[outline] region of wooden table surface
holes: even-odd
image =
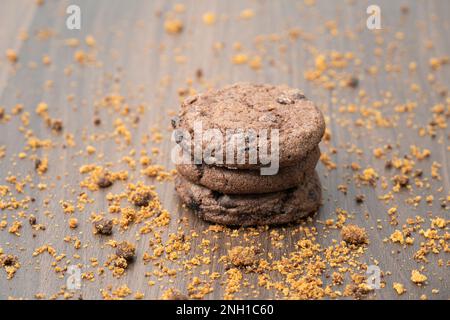
[[[378,264],[383,274],[384,287],[366,295],[373,299],[449,299],[448,227],[433,226],[441,240],[434,240],[439,252],[427,254],[427,263],[415,260],[414,255],[428,239],[431,220],[437,217],[449,220],[448,199],[450,194],[449,163],[449,104],[450,66],[445,58],[450,55],[449,24],[450,2],[445,0],[425,1],[185,1],[127,1],[111,0],[89,1],[2,1],[0,14],[0,104],[5,114],[0,122],[0,185],[8,186],[12,193],[1,195],[0,204],[25,198],[25,205],[16,209],[2,208],[0,216],[7,224],[0,232],[0,246],[4,253],[17,256],[21,266],[9,281],[4,270],[0,270],[0,298],[64,298],[66,280],[65,267],[80,264],[82,272],[93,272],[94,280],[82,280],[82,289],[65,298],[102,299],[101,291],[127,284],[133,293],[142,292],[146,299],[159,299],[168,288],[175,288],[185,295],[194,276],[207,280],[208,273],[218,272],[221,278],[210,282],[213,289],[204,299],[222,299],[225,295],[225,264],[218,260],[233,246],[259,244],[266,256],[271,253],[274,259],[294,253],[300,235],[294,231],[298,226],[260,230],[255,234],[248,230],[233,230],[203,233],[211,227],[180,207],[171,181],[157,181],[142,174],[139,160],[143,151],[147,151],[153,162],[171,170],[170,118],[178,109],[181,95],[241,81],[292,85],[301,89],[324,111],[330,140],[321,143],[321,149],[337,167],[331,170],[321,161],[317,167],[323,186],[323,206],[307,227],[317,226],[316,242],[325,248],[335,239],[340,241],[339,227],[324,227],[324,221],[338,218],[341,208],[348,213],[347,223],[366,228],[370,243],[359,260],[368,265]],[[91,212],[109,215],[106,194],[123,192],[128,182],[117,182],[109,189],[92,192],[79,186],[85,176],[78,171],[84,164],[111,165],[111,170],[129,170],[129,181],[156,185],[162,203],[171,215],[170,225],[156,228],[165,242],[170,233],[197,234],[182,260],[143,264],[142,258],[155,234],[138,234],[142,224],[133,224],[123,232],[116,226],[112,238],[92,234]],[[114,278],[109,270],[100,275],[98,271],[113,251],[107,244],[108,239],[127,240],[137,245],[137,259],[120,278]],[[240,288],[234,298],[283,298],[283,292],[258,287],[258,274],[244,273]],[[406,173],[412,186],[395,193],[392,178],[401,171],[385,168],[387,160],[407,156],[415,163],[412,172]],[[424,218],[411,236],[415,241],[411,245],[395,243],[388,239],[395,230],[402,230],[408,218]],[[35,110],[39,102],[47,103],[50,118],[63,120],[63,133],[54,133]],[[381,31],[366,28],[366,7],[373,2],[381,6]],[[75,3],[81,8],[81,30],[66,29],[66,7]],[[208,256],[211,260],[187,272],[183,267],[183,260]],[[373,187],[357,177],[372,167],[379,176]],[[57,255],[66,254],[58,261],[47,252],[33,257],[34,249],[51,244]],[[40,176],[35,170],[35,157],[48,157],[48,171]],[[181,33],[172,34],[165,30],[165,22],[180,20],[183,26]],[[420,287],[410,280],[412,270],[418,270],[429,279]],[[30,137],[52,140],[52,146],[30,148]],[[411,145],[432,153],[421,161],[411,154]],[[27,221],[31,213],[47,230],[34,231]],[[83,191],[93,200],[80,209],[77,198]],[[342,85],[350,75],[360,80],[357,89]],[[177,270],[176,276],[150,274],[156,270],[166,272],[164,266]],[[17,52],[18,62],[12,63],[4,54],[8,48]],[[19,236],[8,231],[15,221],[23,222]],[[64,213],[61,201],[76,205],[74,214]],[[392,288],[394,281],[404,285],[407,292],[400,296]],[[206,12],[215,13],[215,22],[210,25],[203,21]],[[81,240],[81,248],[75,250],[73,242],[63,240],[68,236]],[[414,171],[422,168],[421,186],[415,184]],[[79,224],[76,229],[69,229],[68,220],[76,216]],[[328,75],[315,81],[311,70]],[[354,197],[364,193],[365,201],[358,205]],[[67,43],[72,37],[80,40],[76,48]],[[137,163],[134,171],[127,162],[127,156]],[[87,155],[86,146],[95,146],[95,153]],[[84,42],[89,34],[96,44]],[[394,215],[387,214],[391,207],[398,208]],[[320,63],[321,55],[326,58],[326,68]],[[360,170],[352,170],[351,163],[359,164]],[[398,225],[391,224],[391,216],[397,217]],[[390,200],[379,199],[387,194],[394,195]],[[94,118],[101,118],[101,125],[94,125]],[[24,108],[14,114],[18,103]],[[345,283],[332,289],[344,290]],[[159,153],[152,155],[152,148],[158,148]],[[432,167],[438,171],[432,178]],[[382,154],[375,156],[378,147]]]

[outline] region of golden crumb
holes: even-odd
[[[412,270],[411,275],[411,281],[419,285],[423,284],[427,279],[427,277],[423,274],[421,273],[417,270]]]
[[[403,284],[395,282],[393,284],[393,289],[398,293],[396,294],[401,295],[405,293],[406,291],[406,290],[403,285]]]
[[[253,10],[251,9],[245,9],[240,12],[240,18],[245,19],[251,19],[255,15]]]
[[[0,267],[1,267],[6,271],[8,280],[12,279],[17,271],[20,267],[20,264],[18,259],[16,256],[8,254],[4,254],[1,248],[0,249]]]
[[[166,290],[162,293],[161,299],[166,300],[188,300],[188,297],[184,295],[178,290],[171,288],[170,288]]]
[[[95,153],[96,152],[96,148],[92,146],[87,146],[86,149],[87,154],[91,155]]]
[[[231,263],[232,264],[237,267],[242,267],[254,265],[257,261],[257,251],[255,247],[247,247],[237,246],[228,251],[228,256]]]
[[[166,20],[164,24],[164,27],[167,33],[172,34],[177,34],[182,32],[183,30],[183,24],[180,20],[176,19],[168,19],[170,20]]]
[[[78,226],[78,220],[75,218],[70,218],[68,223],[70,228],[73,229],[77,228]]]
[[[79,50],[74,53],[74,60],[80,64],[84,64],[87,60],[87,56],[85,52],[81,50]]]
[[[215,13],[211,12],[207,12],[203,14],[202,18],[203,22],[207,25],[213,25],[216,21],[216,17]]]
[[[12,63],[16,63],[18,60],[18,56],[16,52],[12,49],[7,49],[6,52],[6,58]]]
[[[404,238],[403,234],[400,230],[396,230],[391,234],[390,238],[392,242],[397,243],[403,244],[404,242]]]
[[[9,227],[8,232],[17,236],[20,236],[20,234],[19,232],[22,227],[22,222],[18,221],[14,221],[10,228]]]
[[[262,66],[262,58],[259,56],[253,56],[248,62],[249,67],[255,70],[259,70]]]
[[[341,236],[344,241],[350,244],[361,245],[359,244],[364,244],[368,243],[368,239],[367,234],[365,229],[355,225],[349,225],[347,226],[343,226],[342,230],[341,231]]]
[[[96,42],[93,36],[92,35],[88,35],[87,37],[86,35],[85,42],[88,46],[93,47],[96,45]]]
[[[232,61],[233,63],[238,65],[247,63],[248,60],[248,56],[246,54],[240,53],[241,54],[237,54],[232,57]]]

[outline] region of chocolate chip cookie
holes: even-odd
[[[202,164],[198,165],[192,164],[181,164],[176,166],[178,173],[192,182],[203,186],[212,190],[228,194],[253,194],[274,192],[288,189],[297,186],[303,181],[310,178],[307,174],[313,171],[320,157],[320,148],[316,147],[303,159],[297,164],[292,166],[280,168],[278,174],[274,175],[261,175],[259,170],[230,169]]]
[[[226,151],[227,146],[234,137],[232,131],[236,132],[253,130],[258,133],[257,138],[260,142],[263,138],[260,133],[267,129],[267,134],[264,138],[268,144],[268,151],[273,146],[278,145],[279,155],[279,167],[295,165],[318,145],[325,131],[325,123],[321,111],[297,89],[286,86],[277,86],[262,84],[240,83],[190,97],[183,102],[179,116],[172,120],[172,124],[175,129],[175,141],[194,154],[194,145],[201,144],[200,148],[204,151],[211,147],[211,141],[204,138],[195,142],[194,128],[201,124],[202,132],[211,129],[219,130],[224,138],[222,144],[221,157],[210,157],[210,164],[231,168],[246,169],[253,169],[262,167],[268,164],[259,156],[254,162],[249,160],[248,144],[238,144],[235,152],[227,156]],[[238,162],[238,152],[246,152],[243,164]],[[272,141],[274,131],[278,132],[279,141]]]
[[[247,226],[258,225],[277,225],[295,222],[317,211],[320,205],[321,197],[321,186],[317,174],[314,170],[310,175],[309,179],[304,181],[296,187],[284,191],[262,194],[236,195],[228,195],[208,189],[202,186],[193,183],[181,177],[177,178],[175,185],[176,190],[181,199],[189,209],[195,212],[198,216],[207,221],[227,225]]]

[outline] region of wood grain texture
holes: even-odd
[[[446,100],[436,89],[437,83],[447,89],[450,84],[449,65],[433,73],[428,64],[430,58],[448,56],[450,52],[449,23],[450,2],[443,0],[408,2],[409,13],[402,13],[402,1],[378,1],[382,14],[382,31],[374,32],[365,28],[367,1],[318,1],[312,8],[301,1],[185,1],[186,12],[174,15],[183,21],[183,33],[171,35],[164,31],[164,19],[172,10],[177,1],[121,1],[117,0],[85,1],[47,1],[40,7],[29,1],[2,0],[0,15],[0,104],[9,112],[19,102],[30,115],[29,129],[39,138],[51,138],[57,147],[27,153],[49,158],[49,171],[40,178],[34,171],[34,162],[28,159],[20,160],[16,156],[24,150],[25,142],[20,116],[13,116],[9,122],[0,124],[0,146],[6,146],[6,156],[0,160],[0,184],[7,184],[5,178],[14,174],[20,181],[29,175],[33,184],[46,183],[49,190],[42,192],[27,184],[25,194],[34,198],[25,213],[34,214],[48,229],[33,233],[25,218],[20,237],[0,230],[0,246],[4,251],[18,256],[21,266],[12,280],[7,280],[4,271],[0,271],[0,299],[11,297],[33,299],[36,293],[55,294],[65,285],[65,277],[55,273],[51,265],[54,259],[45,254],[32,258],[34,248],[51,243],[58,253],[66,253],[60,265],[85,264],[83,271],[97,271],[90,261],[94,256],[102,264],[112,251],[106,244],[107,239],[93,235],[89,218],[91,212],[107,212],[107,192],[120,192],[124,186],[116,183],[110,190],[88,193],[94,202],[76,214],[81,226],[72,231],[67,226],[68,216],[62,212],[60,200],[74,201],[81,191],[79,167],[84,164],[121,163],[113,169],[129,168],[120,160],[134,149],[137,154],[154,146],[161,150],[153,162],[173,168],[170,158],[170,111],[177,111],[179,103],[178,91],[194,79],[194,87],[203,91],[205,86],[195,81],[197,70],[202,70],[205,83],[216,87],[240,81],[288,84],[302,89],[325,113],[332,141],[321,146],[338,166],[335,170],[328,170],[320,162],[318,169],[324,192],[324,203],[314,222],[319,231],[317,242],[325,246],[339,238],[339,230],[323,231],[323,221],[336,218],[336,208],[346,209],[353,217],[349,222],[367,228],[370,241],[365,257],[367,265],[378,261],[385,275],[386,287],[369,296],[380,299],[417,299],[423,294],[435,299],[450,298],[448,253],[428,254],[429,264],[418,264],[412,257],[424,238],[416,234],[414,244],[406,247],[384,241],[410,217],[420,216],[425,219],[424,228],[431,217],[439,216],[449,220],[448,210],[440,206],[439,199],[448,197],[450,190],[448,129],[439,129],[435,138],[418,136],[418,128],[427,126],[432,118],[431,107]],[[223,233],[202,234],[209,226],[181,208],[171,182],[155,182],[142,176],[138,165],[129,180],[155,183],[163,203],[172,215],[170,226],[161,230],[163,240],[178,229],[195,230],[202,236],[194,239],[187,258],[202,254],[201,241],[205,238],[218,248],[211,256],[211,265],[194,270],[192,275],[173,278],[164,276],[151,287],[145,274],[157,268],[141,261],[132,265],[121,279],[114,279],[109,271],[92,282],[83,280],[83,299],[101,299],[100,289],[126,284],[134,291],[144,292],[146,299],[157,299],[171,286],[184,292],[194,276],[205,270],[222,273],[224,266],[218,260],[229,248],[242,242],[242,238]],[[394,146],[392,153],[402,157],[410,152],[411,144],[430,149],[432,156],[416,164],[428,179],[430,187],[398,192],[389,204],[379,200],[389,190],[356,184],[349,164],[356,161],[362,168],[373,167],[380,175],[390,178],[393,174],[384,168],[385,160],[373,157],[372,150],[389,144]],[[362,62],[349,68],[360,80],[360,89],[339,88],[330,91],[304,78],[304,72],[314,67],[314,52],[353,52]],[[140,103],[147,107],[135,126],[129,123],[133,137],[133,143],[117,145],[111,137],[118,114],[107,108],[97,107],[102,98],[114,91],[122,95],[134,111]],[[397,120],[395,128],[370,128],[354,126],[362,114],[338,112],[341,106],[353,103],[361,106],[384,100],[389,101],[382,108],[383,116]],[[293,235],[290,227],[277,229],[284,237],[282,248],[274,248],[267,230],[251,239],[278,258],[293,250],[299,235]],[[232,65],[233,43],[241,43],[246,54],[263,56],[263,67],[256,71],[245,65]],[[40,101],[48,103],[51,117],[62,119],[65,128],[63,135],[54,135],[34,111]],[[74,49],[63,44],[67,38],[78,38],[82,43],[79,48],[94,54],[96,63],[82,66],[73,61]],[[132,226],[128,231],[115,233],[114,240],[127,239],[136,243],[139,259],[148,248],[147,235],[136,237],[139,226]],[[82,14],[82,30],[69,30],[65,27],[66,9],[69,4],[79,4]],[[395,113],[394,105],[417,101],[411,126],[407,121],[409,116]],[[410,281],[411,270],[422,266],[428,278],[427,286],[419,287]],[[258,275],[246,275],[250,285],[237,294],[237,298],[253,298]],[[159,128],[165,137],[161,143],[141,143],[142,137],[151,134],[151,128]],[[2,55],[8,47],[17,51],[20,61],[13,67]],[[77,236],[84,247],[78,251],[61,239],[68,235]],[[207,299],[222,299],[225,288],[217,281]],[[217,22],[212,26],[205,26],[201,17],[207,11],[216,12]],[[399,226],[390,226],[387,209],[397,206]],[[430,169],[433,162],[441,163],[440,180],[430,178]],[[10,224],[19,217],[17,211],[5,210],[0,213]],[[332,19],[338,24],[339,36],[331,35],[325,24]],[[271,290],[258,289],[257,297],[271,299],[279,297]],[[256,15],[248,20],[238,19],[240,11],[250,7]],[[403,283],[407,292],[399,297],[392,288],[393,281]],[[74,135],[77,146],[64,148],[66,132]],[[294,27],[302,29],[302,35],[293,41],[286,34]],[[86,35],[92,35],[98,44],[90,50],[83,42]],[[88,156],[79,152],[92,144],[97,148],[96,155]],[[412,195],[424,198],[416,207],[405,203]],[[383,72],[386,64],[399,65],[402,72]],[[359,206],[353,198],[360,193],[365,194],[365,202]],[[51,56],[51,66],[42,66],[43,55]],[[408,72],[408,63],[417,62],[417,72]],[[347,195],[336,189],[340,184],[348,184]],[[28,32],[29,40],[21,41],[18,37],[21,31]],[[93,126],[93,118],[98,115],[102,120],[102,126]],[[368,68],[378,66],[379,74],[369,75]],[[432,206],[425,203],[425,196],[434,194]],[[430,72],[437,78],[433,85],[427,79]],[[414,83],[422,89],[416,93],[410,89]],[[365,90],[367,99],[359,97],[359,89]],[[218,51],[213,48],[217,42],[225,47]],[[68,77],[63,70],[72,67],[72,74]],[[437,267],[437,259],[443,259],[444,267]],[[51,88],[45,88],[45,82],[54,81]],[[375,53],[378,47],[383,52],[379,57]],[[52,34],[42,37],[46,30]],[[49,198],[48,207],[42,204]],[[180,223],[182,216],[189,219]]]

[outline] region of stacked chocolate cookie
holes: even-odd
[[[182,201],[201,218],[214,223],[243,226],[268,224],[272,225],[294,222],[314,212],[319,208],[321,199],[321,186],[315,168],[320,156],[319,143],[324,133],[325,125],[323,116],[319,109],[298,90],[283,86],[261,85],[241,83],[191,97],[182,103],[180,115],[171,122],[175,130],[173,136],[178,146],[176,160],[176,167],[179,174],[176,181],[176,190]],[[266,170],[275,166],[275,170]]]

